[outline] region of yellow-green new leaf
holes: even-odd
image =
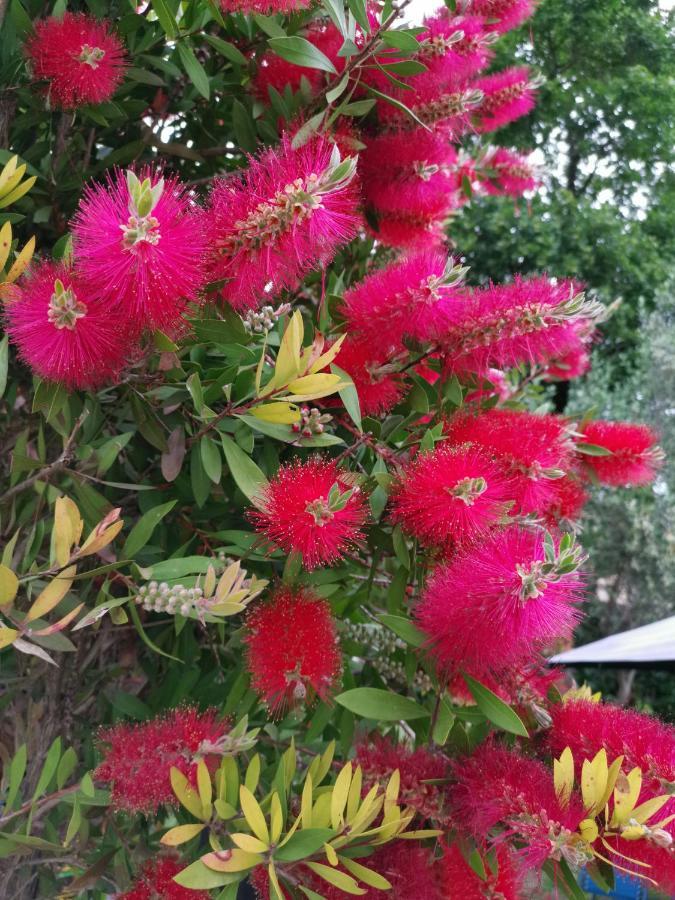
[[[60,603],[68,592],[72,584],[74,575],[76,574],[76,566],[70,566],[52,580],[39,595],[27,613],[25,621],[29,622],[42,617],[48,613]]]
[[[273,376],[264,389],[265,394],[274,389],[280,389],[299,376],[301,372],[301,353],[304,334],[304,326],[301,313],[296,310],[289,322],[281,342]]]
[[[201,862],[210,869],[219,872],[236,872],[248,870],[258,865],[263,861],[263,857],[258,854],[252,854],[237,848],[237,849],[215,852],[207,854],[201,857]]]
[[[204,760],[200,760],[197,767],[197,782],[199,797],[206,817],[210,816],[211,812],[212,790],[212,783],[208,768]]]
[[[18,630],[0,625],[0,649],[10,645],[16,640],[19,635]]]
[[[270,837],[265,818],[261,808],[258,802],[252,793],[244,784],[240,788],[240,800],[241,808],[248,825],[256,836],[268,846],[270,842]]]
[[[317,358],[314,363],[310,366],[309,374],[315,374],[330,365],[337,356],[344,341],[347,335],[345,333],[338,338],[332,345],[330,349]]]
[[[561,805],[564,809],[568,806],[574,784],[574,761],[572,752],[570,748],[566,747],[562,753],[560,759],[554,759],[554,785],[556,794]]]
[[[348,799],[352,776],[352,767],[349,761],[341,770],[332,789],[330,813],[332,826],[336,829],[340,828],[343,822],[343,814]]]
[[[12,230],[10,222],[6,222],[0,229],[0,272],[4,269],[10,252],[12,240]]]
[[[349,858],[340,856],[339,861],[344,867],[349,872],[361,881],[371,887],[381,890],[388,890],[392,888],[392,884],[384,877],[378,873]]]
[[[280,838],[283,827],[283,814],[280,800],[276,791],[272,796],[270,810],[270,835],[272,843],[276,844]]]
[[[15,598],[18,591],[19,582],[17,577],[11,569],[4,565],[0,565],[0,607],[11,604]]]
[[[258,854],[267,852],[268,848],[268,844],[251,835],[246,833],[235,833],[230,835],[232,842],[240,849],[248,853]]]
[[[298,407],[293,404],[279,401],[259,405],[251,409],[249,413],[260,420],[275,424],[294,424],[300,421],[301,415]]]
[[[614,827],[628,821],[634,808],[640,793],[642,784],[642,774],[639,767],[635,767],[626,775],[621,774],[617,779],[614,790],[614,807],[610,825]]]
[[[305,864],[320,877],[329,883],[350,895],[362,895],[366,893],[364,889],[360,888],[356,880],[348,874],[320,863],[308,862]]]
[[[646,824],[651,817],[661,810],[664,805],[669,801],[671,795],[661,795],[650,799],[634,809],[631,815],[631,819],[635,819],[640,824]]]
[[[192,815],[201,820],[205,821],[208,817],[205,813],[199,796],[183,773],[175,767],[172,767],[170,771],[170,777],[172,788],[177,798],[180,802]]]
[[[605,793],[608,775],[608,768],[606,752],[603,747],[592,760],[584,760],[582,768],[581,779],[582,796],[585,809],[595,816],[602,808],[602,799]]]
[[[54,552],[56,561],[59,566],[65,566],[70,559],[72,546],[79,542],[83,527],[83,521],[76,505],[69,497],[58,497],[55,503],[54,542]]]
[[[33,256],[35,250],[36,238],[32,236],[17,256],[7,274],[6,280],[11,283],[15,282],[24,272],[28,266]]]
[[[162,837],[160,843],[166,846],[178,846],[190,840],[203,831],[206,825],[193,823],[177,826],[171,829]]]
[[[342,380],[339,375],[324,373],[318,373],[304,376],[296,379],[288,384],[288,390],[295,395],[301,395],[308,400],[323,397],[336,391]]]

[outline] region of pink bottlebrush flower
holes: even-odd
[[[479,446],[442,443],[432,451],[418,454],[405,468],[391,495],[391,518],[426,546],[445,546],[471,541],[483,534],[506,516],[510,505],[511,484],[503,469],[491,459],[489,453]]]
[[[296,552],[301,554],[304,566],[308,569],[338,561],[361,538],[367,515],[366,501],[358,488],[349,485],[349,473],[343,472],[335,462],[318,456],[303,462],[295,462],[281,466],[276,475],[264,488],[257,503],[258,509],[250,513],[250,517],[258,531],[287,553]]]
[[[294,150],[289,138],[285,136],[280,146],[251,159],[249,168],[241,175],[217,181],[211,193],[208,228],[213,240],[208,267],[210,280],[226,280],[221,295],[237,309],[255,308],[284,289],[293,289],[310,270],[328,264],[340,245],[354,238],[359,222],[357,211],[357,190],[354,182],[355,160],[349,157],[341,162],[337,147],[328,140],[317,138]]]
[[[226,14],[230,14],[240,12],[251,14],[257,13],[266,15],[277,14],[287,15],[296,11],[307,9],[309,5],[309,0],[219,0],[219,4],[222,11]]]
[[[315,696],[325,700],[337,683],[341,670],[341,653],[334,620],[328,603],[317,597],[310,591],[280,587],[269,602],[257,604],[247,615],[245,637],[247,665],[252,675],[252,687],[264,700],[273,715],[281,715],[290,707],[302,702],[310,702]]]
[[[348,374],[353,381],[359,397],[361,412],[366,415],[383,415],[395,406],[406,392],[406,383],[403,375],[398,373],[394,358],[398,350],[392,351],[390,347],[382,348],[375,347],[368,341],[348,337],[343,343],[335,360],[336,364]]]
[[[150,169],[140,171],[140,179],[131,171],[116,170],[106,183],[87,186],[74,220],[73,237],[78,270],[97,293],[108,302],[109,308],[136,333],[146,328],[172,330],[179,326],[181,314],[189,302],[194,302],[203,283],[205,236],[202,228],[203,218],[184,187],[174,178],[165,179]]]
[[[475,415],[463,413],[455,416],[447,423],[446,432],[453,443],[473,442],[487,449],[514,480],[515,511],[521,514],[544,513],[556,496],[555,481],[571,467],[573,447],[566,422],[553,416],[532,414],[528,412],[502,409],[490,409]]]
[[[95,779],[110,783],[112,803],[116,808],[132,812],[155,813],[160,805],[177,805],[178,801],[173,792],[170,779],[171,767],[177,768],[195,785],[198,760],[218,756],[218,746],[230,729],[229,721],[218,718],[217,710],[211,709],[201,713],[191,707],[183,707],[171,711],[167,714],[139,724],[122,723],[100,731],[97,739],[107,747],[104,751],[104,758],[94,774]]]
[[[542,378],[547,381],[556,380],[566,381],[580,377],[588,372],[591,366],[591,360],[586,338],[580,337],[579,342],[560,357],[547,362]]]
[[[123,77],[126,60],[123,45],[111,30],[111,22],[97,20],[89,15],[65,12],[61,18],[52,17],[38,21],[25,46],[25,51],[30,61],[34,81],[48,81],[48,99],[51,106],[72,109],[87,104],[99,104],[111,99]]]
[[[118,900],[164,900],[209,900],[210,895],[208,891],[190,889],[182,887],[174,881],[174,877],[187,866],[187,862],[183,863],[175,855],[166,855],[147,860],[143,867],[139,876],[130,890],[116,896]]]
[[[576,283],[570,280],[553,283],[543,276],[524,280],[517,276],[513,283],[484,287],[463,293],[463,304],[457,303],[458,312],[445,335],[440,337],[446,362],[446,370],[452,372],[467,372],[481,374],[493,367],[502,369],[514,367],[523,363],[545,363],[579,347],[579,324],[592,328],[592,324],[603,308],[592,301],[587,301]]]
[[[447,758],[422,747],[414,750],[393,743],[387,738],[377,735],[372,740],[356,744],[356,763],[363,769],[364,789],[370,789],[374,783],[385,783],[394,771],[398,770],[400,774],[400,787],[399,802],[416,810],[422,820],[432,819],[438,822],[447,821],[447,812],[444,808],[445,792],[435,784],[428,784],[430,780],[447,778],[448,765]]]
[[[443,133],[453,140],[458,140],[471,126],[472,115],[483,110],[485,99],[478,89],[478,82],[466,86],[462,84],[447,86],[443,79],[430,73],[426,73],[414,81],[413,90],[389,90],[388,93],[404,102],[426,126]],[[380,120],[387,127],[404,131],[417,130],[418,127],[408,115],[386,101],[378,101],[377,109]]]
[[[359,173],[361,178],[363,195],[366,204],[377,209],[380,214],[397,214],[403,210],[412,215],[436,215],[440,196],[454,192],[456,181],[454,170],[457,158],[455,150],[445,135],[419,130],[412,133],[397,131],[376,136],[368,140],[366,148],[359,157]],[[382,166],[382,159],[388,160],[387,168]],[[442,208],[448,208],[447,202]]]
[[[552,482],[552,496],[544,513],[545,524],[549,527],[554,528],[558,527],[561,521],[574,522],[579,519],[590,496],[577,476],[569,474]]]
[[[469,0],[465,4],[466,11],[475,15],[484,17],[485,22],[484,26],[486,30],[502,34],[517,27],[534,13],[535,3],[530,0]]]
[[[480,878],[463,857],[457,844],[444,847],[443,857],[438,865],[441,884],[444,890],[442,897],[456,897],[462,900],[485,900],[490,897],[499,898],[503,900],[519,900],[522,896],[522,879],[513,857],[512,851],[504,844],[497,847],[494,861],[497,866],[497,874],[495,874],[489,861],[485,861],[484,866],[486,879]]]
[[[648,840],[632,841],[627,847],[627,842],[615,837],[607,837],[607,844],[617,852],[607,854],[615,865],[623,867],[635,873],[638,878],[647,878],[655,882],[659,893],[671,898],[675,895],[675,825],[671,822],[662,829],[658,843]],[[665,818],[668,811],[671,816],[675,811],[672,801],[658,813],[658,817]],[[630,857],[631,861],[626,860],[626,856]]]
[[[482,844],[497,825],[505,830],[491,838],[498,843],[506,839],[514,840],[522,847],[516,852],[519,868],[539,869],[548,858],[556,858],[572,847],[570,838],[586,815],[582,805],[574,795],[568,806],[563,807],[556,796],[551,772],[544,764],[536,760],[524,757],[515,751],[501,748],[491,740],[480,745],[472,755],[457,759],[452,766],[456,783],[450,790],[450,801],[453,811],[453,820],[458,828],[473,835]]]
[[[483,93],[483,97],[476,109],[478,121],[477,129],[480,133],[493,131],[529,113],[535,105],[534,91],[536,86],[530,79],[530,71],[528,67],[513,67],[474,81],[473,87]]]
[[[577,566],[580,560],[579,548],[574,547],[569,553],[561,544],[553,545],[551,558],[547,553],[543,534],[513,526],[492,534],[479,544],[458,551],[449,562],[437,568],[428,581],[416,612],[419,627],[426,633],[430,652],[441,670],[451,674],[466,667],[478,673],[497,673],[520,662],[527,661],[548,641],[570,634],[579,617],[576,606],[582,598],[583,582],[577,571],[565,572],[562,564],[569,559]]]
[[[497,195],[522,196],[525,192],[535,190],[538,184],[534,168],[529,162],[527,156],[505,148],[497,147],[482,160],[482,166],[488,170],[482,179],[482,186],[487,193]]]
[[[21,358],[39,377],[65,385],[69,389],[95,389],[116,380],[131,351],[123,323],[110,313],[109,305],[98,297],[87,282],[61,263],[43,262],[30,270],[23,283],[19,298],[5,304],[4,312],[6,329],[12,341],[18,348]]]
[[[459,83],[468,76],[475,74],[486,67],[494,55],[491,45],[491,39],[486,33],[485,22],[480,16],[472,15],[452,16],[445,10],[424,20],[425,31],[418,36],[421,46],[418,56],[421,62],[427,66],[429,71],[448,84]]]
[[[579,699],[557,704],[551,710],[553,724],[547,735],[548,742],[553,752],[558,755],[569,745],[576,760],[592,759],[601,748],[606,749],[609,760],[624,755],[624,769],[628,771],[637,766],[643,771],[643,786],[652,794],[661,794],[667,785],[675,782],[675,727],[664,723],[649,715],[607,703],[598,703]]]
[[[403,337],[410,337],[422,341],[432,340],[447,327],[447,323],[453,319],[457,293],[456,288],[464,272],[442,253],[426,252],[409,257],[378,270],[345,292],[341,312],[347,321],[350,333],[358,332],[358,339],[382,344],[383,332],[395,347],[400,347]]]
[[[264,102],[269,102],[269,88],[272,87],[282,95],[288,85],[294,94],[301,88],[303,81],[310,94],[316,94],[324,83],[326,75],[322,71],[293,64],[267,50],[259,59],[257,69],[252,81],[252,88],[257,97]],[[331,25],[313,23],[304,34],[305,39],[327,56],[339,72],[344,66],[345,58],[337,56],[344,40],[338,30]]]
[[[584,463],[591,468],[601,483],[617,486],[638,486],[650,483],[654,478],[664,459],[664,454],[657,442],[658,438],[655,432],[646,425],[623,422],[597,420],[583,424],[581,441],[603,447],[611,453],[606,456],[579,455]]]

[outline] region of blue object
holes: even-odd
[[[648,888],[644,881],[615,871],[615,883],[613,891],[607,892],[596,885],[586,871],[582,870],[579,875],[579,886],[593,897],[610,897],[619,900],[648,900]]]

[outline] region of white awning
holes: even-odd
[[[648,664],[675,663],[675,615],[657,622],[607,637],[553,656],[548,662],[563,665],[585,665],[604,664],[616,666],[620,664],[650,666]]]

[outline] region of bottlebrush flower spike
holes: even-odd
[[[330,261],[340,245],[352,239],[359,223],[357,212],[357,192],[354,180],[356,161],[352,156],[341,161],[338,148],[328,140],[317,138],[294,150],[287,136],[278,148],[265,151],[260,157],[251,159],[249,167],[242,176],[218,180],[211,194],[208,226],[212,241],[208,270],[211,281],[226,280],[221,295],[237,309],[256,308],[284,289],[292,289],[307,272]]]
[[[475,415],[463,413],[455,416],[446,424],[446,432],[453,443],[471,442],[486,448],[514,479],[515,512],[544,514],[556,497],[555,480],[562,477],[572,467],[573,449],[568,426],[564,420],[548,415],[538,415],[527,412],[502,409],[490,409]]]
[[[359,340],[370,341],[381,345],[384,334],[394,348],[400,348],[404,336],[424,341],[434,340],[456,317],[455,308],[462,303],[457,297],[457,287],[462,281],[466,270],[441,253],[427,252],[411,256],[375,272],[345,292],[341,312],[350,328],[357,332]]]
[[[7,332],[18,348],[20,357],[40,377],[63,385],[70,389],[95,389],[116,380],[133,349],[129,345],[123,324],[110,313],[109,306],[94,293],[89,285],[63,264],[44,262],[31,269],[24,279],[18,299],[5,303],[4,314]]]
[[[591,468],[600,482],[615,486],[638,486],[650,483],[654,478],[664,459],[664,453],[657,443],[658,438],[654,431],[645,425],[631,423],[596,420],[583,424],[581,442],[599,446],[610,452],[607,456],[582,455],[583,462]]]
[[[416,810],[422,819],[431,819],[442,822],[447,821],[448,813],[445,807],[445,791],[436,784],[427,783],[432,780],[446,779],[448,772],[447,758],[423,748],[412,750],[393,743],[387,738],[377,735],[371,741],[358,743],[356,749],[356,762],[362,769],[365,789],[370,789],[375,783],[385,783],[397,769],[400,774],[400,803]]]
[[[195,300],[202,285],[205,242],[201,216],[184,187],[174,178],[163,179],[158,172],[145,168],[138,178],[130,169],[125,173],[117,169],[106,183],[87,186],[74,220],[73,238],[78,269],[97,293],[108,302],[111,314],[123,320],[135,333],[147,328],[175,329],[187,304]]]
[[[462,8],[473,15],[485,17],[484,28],[489,31],[495,31],[502,34],[517,27],[534,13],[535,5],[531,0],[463,0]]]
[[[542,276],[525,280],[517,277],[512,284],[494,285],[466,292],[454,320],[440,340],[447,371],[483,374],[490,368],[511,368],[523,363],[546,363],[578,348],[580,344],[580,326],[592,331],[595,322],[601,320],[607,311],[601,304],[587,299],[576,283],[568,280],[554,283]]]
[[[502,468],[491,459],[487,451],[471,444],[451,446],[443,442],[431,451],[418,454],[405,468],[391,495],[391,519],[426,546],[446,546],[471,541],[487,531],[505,517],[511,504],[511,481]]]
[[[584,558],[568,533],[556,544],[549,534],[511,526],[489,536],[479,544],[460,551],[447,563],[436,569],[428,581],[415,614],[419,627],[427,634],[429,651],[441,670],[451,675],[465,668],[478,673],[497,673],[509,666],[527,661],[548,641],[570,634],[579,617],[576,606],[582,598],[583,584],[578,569]]]
[[[367,516],[366,503],[359,489],[350,482],[348,473],[342,472],[334,461],[323,459],[317,456],[304,462],[295,462],[281,466],[276,475],[264,488],[256,504],[258,509],[250,513],[250,517],[258,531],[287,553],[295,552],[301,554],[304,566],[309,569],[336,562],[360,539]]]
[[[579,519],[588,500],[589,496],[579,478],[574,475],[567,475],[552,482],[552,496],[543,516],[548,527],[555,528],[563,521],[574,523]]]
[[[130,890],[117,896],[117,900],[174,900],[209,900],[210,893],[206,891],[183,888],[174,881],[174,877],[188,865],[180,861],[178,857],[172,856],[161,856],[148,860],[144,865],[140,875]]]
[[[527,156],[506,148],[498,147],[485,154],[481,160],[481,167],[477,173],[483,188],[487,193],[497,195],[522,196],[525,192],[534,190],[538,184],[534,168],[530,163]]]
[[[315,696],[325,700],[336,685],[341,669],[341,654],[334,621],[328,603],[307,590],[293,590],[282,586],[268,602],[259,604],[247,615],[245,636],[247,664],[252,676],[252,687],[264,700],[273,715],[281,715],[289,708],[303,702],[310,703]]]
[[[73,109],[86,104],[98,104],[110,100],[123,77],[126,60],[123,46],[111,29],[111,24],[105,20],[101,22],[88,15],[65,12],[61,18],[52,17],[38,21],[25,46],[25,51],[29,59],[34,81],[48,81],[47,95],[50,105],[67,109]]]
[[[476,104],[477,129],[480,133],[493,131],[529,113],[535,105],[534,91],[538,85],[531,77],[530,70],[526,67],[513,67],[479,79],[472,84],[475,90],[482,92],[482,100]]]
[[[370,232],[381,244],[414,253],[426,251],[435,251],[440,252],[445,238],[444,229],[447,219],[459,204],[459,199],[455,192],[444,195],[437,195],[433,200],[430,196],[425,213],[417,213],[402,209],[395,213],[381,213],[372,207],[368,223]]]
[[[586,328],[579,328],[579,340],[577,346],[573,347],[561,356],[548,362],[542,375],[545,381],[558,380],[570,380],[581,376],[588,372],[591,366],[590,354],[587,347],[591,337],[584,334]]]
[[[425,31],[418,36],[421,46],[417,56],[432,74],[448,84],[457,83],[486,67],[494,55],[492,48],[493,36],[487,33],[484,20],[479,15],[464,15],[452,16],[445,10],[440,13],[424,20]]]
[[[216,710],[211,709],[201,713],[191,707],[180,707],[163,716],[138,724],[119,724],[99,732],[98,741],[106,747],[103,760],[94,774],[95,779],[110,783],[112,803],[117,808],[132,812],[156,812],[160,805],[176,805],[177,801],[171,785],[170,772],[172,767],[176,767],[195,785],[198,760],[222,755],[226,746],[230,722],[219,718]]]
[[[358,393],[361,411],[364,415],[383,415],[396,405],[405,393],[406,387],[403,376],[398,373],[395,359],[400,350],[393,350],[389,347],[383,348],[374,347],[369,341],[348,337],[343,343],[335,360],[338,366],[350,376]]]
[[[519,900],[522,896],[522,878],[513,854],[506,845],[498,845],[492,865],[489,860],[484,861],[485,879],[480,878],[465,860],[457,844],[444,847],[442,859],[438,864],[442,892],[439,897],[456,897],[462,900],[484,900],[491,897],[501,900]],[[495,863],[498,871],[492,871]]]
[[[453,140],[457,139],[470,128],[472,114],[483,110],[486,99],[477,81],[469,85],[448,86],[442,78],[425,73],[424,79],[414,82],[414,93],[410,90],[389,93],[404,102],[427,127],[444,133]],[[379,120],[389,128],[409,131],[418,127],[411,117],[386,101],[378,101]],[[505,105],[506,87],[495,102]],[[522,87],[521,94],[526,90]],[[513,87],[511,93],[516,92]]]

